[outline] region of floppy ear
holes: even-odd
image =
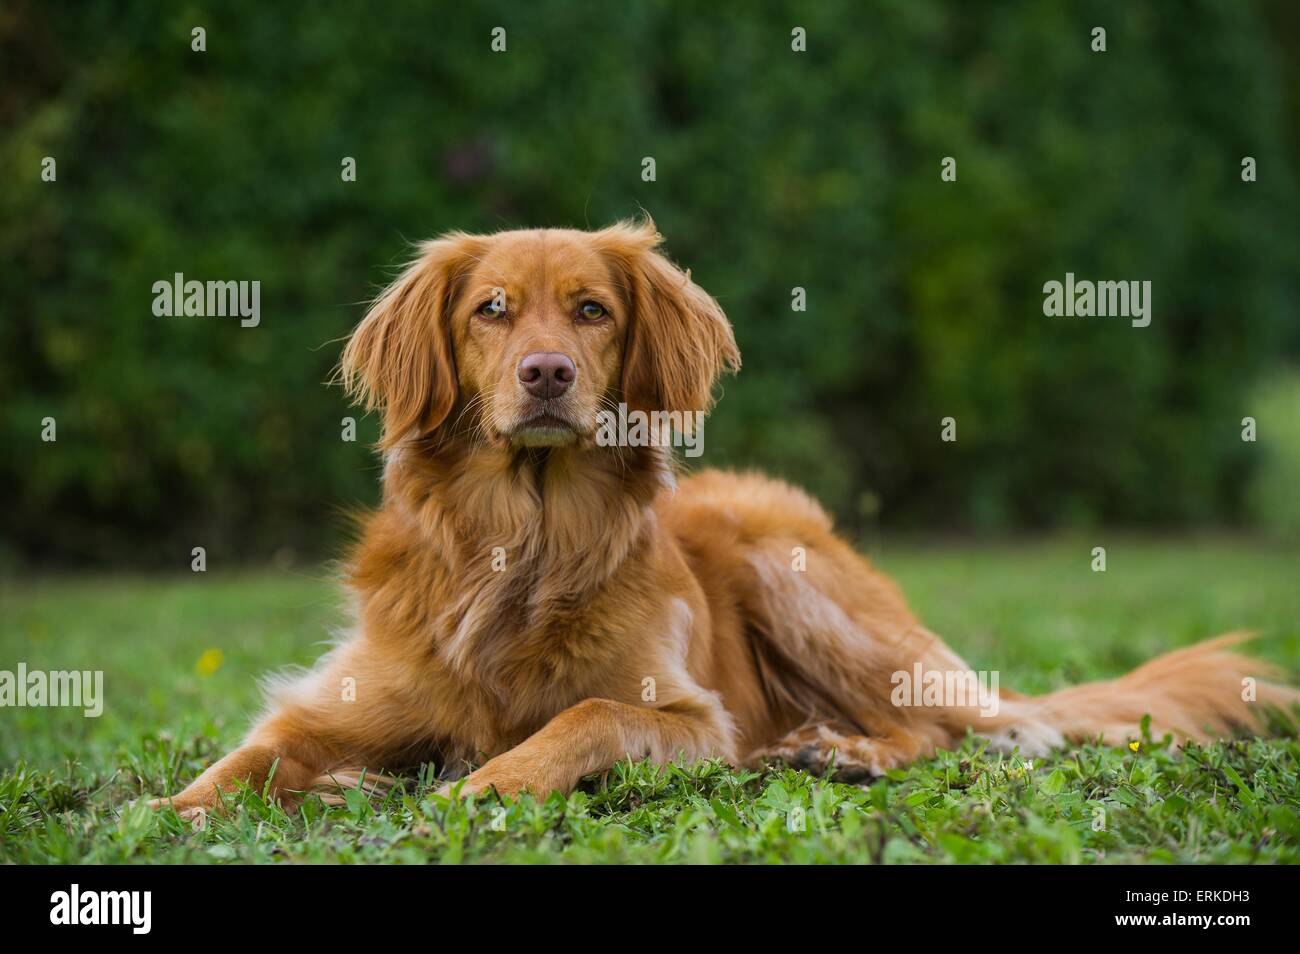
[[[631,314],[623,362],[623,395],[630,408],[648,411],[709,411],[713,404],[712,389],[721,372],[739,370],[741,359],[730,323],[716,301],[656,249],[663,240],[649,219],[643,223],[623,222],[597,233],[597,245],[615,260],[626,275]]]
[[[383,413],[383,430],[380,446],[387,451],[413,431],[422,436],[440,426],[457,401],[458,385],[448,315],[461,275],[476,253],[478,240],[462,233],[454,233],[421,244],[419,255],[378,298],[350,337],[340,360],[339,375],[349,395],[369,410],[380,409]]]

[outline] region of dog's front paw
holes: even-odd
[[[196,832],[207,827],[208,813],[213,806],[194,800],[178,797],[159,797],[144,800],[144,804],[151,809],[158,810],[168,807],[174,808],[180,818],[184,821],[188,822]]]
[[[541,784],[541,780],[531,778],[517,767],[510,764],[505,756],[498,756],[467,776],[461,782],[447,784],[437,793],[445,797],[451,797],[458,792],[461,797],[472,796],[491,790],[502,796],[517,797],[521,792],[530,791],[535,794],[549,791],[549,786]]]

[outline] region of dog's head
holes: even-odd
[[[464,427],[466,433],[511,447],[562,446],[589,440],[597,429],[598,413],[624,402],[632,410],[706,413],[718,374],[739,367],[740,358],[730,326],[717,302],[657,250],[661,240],[652,223],[622,223],[599,231],[525,230],[482,236],[454,233],[422,244],[418,257],[378,299],[348,341],[339,369],[351,394],[384,413],[382,446],[389,449],[405,439],[427,435],[444,426]]]

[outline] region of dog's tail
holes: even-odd
[[[1161,655],[1120,678],[1070,687],[1037,698],[1002,692],[997,714],[983,715],[972,729],[991,738],[999,749],[1018,745],[1025,753],[1037,754],[1065,741],[1076,743],[1098,741],[1115,746],[1140,739],[1144,717],[1150,716],[1148,731],[1154,740],[1170,734],[1177,743],[1227,737],[1240,729],[1256,734],[1278,728],[1295,732],[1293,707],[1300,705],[1300,690],[1273,681],[1276,668],[1230,649],[1254,635],[1238,631]]]

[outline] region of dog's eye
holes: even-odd
[[[588,301],[581,304],[579,308],[579,316],[585,320],[594,321],[601,319],[606,315],[606,311],[603,306],[593,301]]]
[[[490,299],[478,307],[477,314],[488,319],[499,319],[505,317],[506,311],[504,307],[499,305],[496,299]]]

